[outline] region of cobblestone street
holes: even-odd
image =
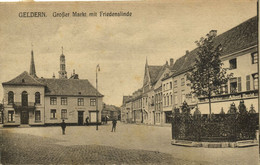
[[[68,126],[66,130],[66,135],[61,135],[61,127],[42,127],[20,128],[0,128],[1,137],[1,159],[3,164],[54,164],[60,163],[65,164],[81,164],[85,163],[92,164],[123,164],[152,164],[150,163],[159,164],[258,164],[258,147],[238,148],[195,148],[175,146],[171,145],[171,127],[166,127],[148,126],[142,125],[122,124],[118,123],[116,132],[111,132],[111,124],[100,126],[97,132],[95,126],[91,126],[87,127],[83,126]]]

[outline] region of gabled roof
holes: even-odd
[[[223,49],[222,54],[222,56],[225,55],[229,54],[257,45],[257,39],[258,31],[257,18],[256,16],[252,18],[227,31],[217,36],[214,40],[214,44],[217,45],[221,44]],[[192,67],[195,63],[195,59],[197,56],[198,47],[187,54],[177,59],[172,69],[176,71],[171,75],[173,76],[178,75],[185,72],[190,69],[192,69]]]
[[[148,65],[149,75],[150,75],[151,83],[153,84],[157,81],[157,77],[159,73],[163,67],[164,66],[158,66]]]
[[[13,79],[7,82],[2,83],[2,85],[19,85],[34,86],[44,86],[46,85],[42,83],[35,78],[30,75],[29,74],[29,73],[25,71]]]
[[[66,96],[91,96],[95,97],[97,93],[98,98],[99,97],[103,97],[103,95],[97,91],[87,79],[51,79],[39,78],[41,79],[37,79],[46,85],[47,87],[45,91],[45,95],[61,96],[63,95]]]

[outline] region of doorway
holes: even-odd
[[[21,124],[29,124],[29,115],[28,111],[21,111]]]
[[[78,125],[83,125],[83,120],[84,122],[83,118],[84,116],[84,111],[78,111]]]

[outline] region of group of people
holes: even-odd
[[[118,120],[114,119],[112,121],[112,128],[111,132],[115,132],[116,131],[116,127],[117,121]],[[65,120],[62,120],[61,126],[62,130],[62,134],[65,135],[65,133],[66,125]],[[89,117],[86,118],[86,123],[85,123],[88,127],[89,123]]]

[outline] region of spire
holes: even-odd
[[[36,76],[36,72],[34,60],[33,48],[33,44],[31,44],[32,48],[31,53],[31,58],[30,69],[29,74],[34,77],[38,77]]]
[[[65,55],[63,53],[63,45],[61,48],[62,54],[60,56],[60,66],[59,77],[60,79],[67,78],[66,66],[65,59]]]

